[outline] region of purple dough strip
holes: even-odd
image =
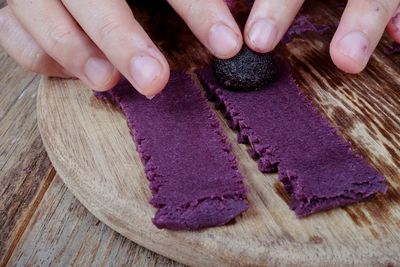
[[[158,209],[153,221],[157,227],[180,230],[191,230],[226,224],[248,208],[243,178],[239,173],[235,159],[227,142],[224,134],[215,116],[208,106],[206,98],[202,96],[200,91],[189,76],[183,73],[172,73],[170,80],[164,90],[151,101],[138,93],[127,82],[123,82],[110,92],[112,99],[120,106],[126,117],[139,153],[145,166],[145,170],[153,196],[150,203]],[[107,94],[101,93],[97,97],[104,98]]]
[[[284,45],[292,41],[295,37],[307,32],[325,33],[325,32],[331,28],[327,25],[323,24],[312,23],[310,16],[306,15],[299,15],[294,21],[293,23],[283,37],[281,41]]]
[[[352,153],[351,147],[317,111],[295,83],[286,64],[281,59],[277,59],[278,73],[277,80],[265,88],[251,92],[236,92],[225,90],[219,85],[214,77],[211,67],[206,67],[197,73],[209,96],[230,122],[231,127],[239,131],[238,137],[239,143],[249,143],[251,147],[250,153],[253,158],[257,159],[260,170],[264,172],[273,172],[279,170],[279,178],[291,198],[291,207],[299,218],[320,211],[356,202],[365,199],[378,192],[386,192],[385,179],[361,157]]]

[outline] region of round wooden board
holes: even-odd
[[[39,126],[43,141],[53,165],[67,186],[86,208],[104,223],[133,241],[160,254],[189,265],[214,266],[256,265],[335,266],[358,265],[379,266],[399,263],[400,241],[399,205],[388,196],[379,196],[367,202],[314,215],[301,220],[297,219],[286,203],[288,199],[277,179],[276,175],[265,175],[259,172],[255,162],[248,156],[246,145],[237,145],[236,134],[229,129],[218,112],[219,119],[231,142],[249,193],[250,209],[229,225],[194,232],[159,230],[150,222],[155,210],[148,202],[150,194],[143,168],[125,120],[121,112],[110,104],[96,99],[89,90],[77,81],[44,78],[39,89],[37,104]],[[363,148],[367,151],[373,148],[372,144]],[[363,137],[360,130],[357,135]],[[377,215],[382,209],[382,216]]]

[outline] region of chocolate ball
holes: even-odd
[[[270,83],[274,79],[276,72],[271,53],[258,53],[253,51],[244,45],[240,52],[235,56],[229,59],[222,59],[214,58],[212,64],[216,78],[221,85],[228,89],[242,91],[246,91],[257,90],[263,85]]]

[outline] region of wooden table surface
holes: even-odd
[[[123,266],[182,266],[177,263],[137,245],[109,228],[89,213],[69,191],[57,175],[49,160],[37,128],[36,111],[36,97],[40,76],[26,71],[20,67],[0,48],[0,266],[50,266]],[[5,5],[6,0],[0,0],[0,8]]]
[[[110,266],[132,265],[139,266],[179,266],[179,264],[165,258],[137,245],[109,228],[91,215],[68,190],[57,175],[49,160],[41,140],[37,126],[36,115],[36,97],[40,76],[26,71],[17,65],[4,51],[0,49],[0,265],[20,266],[35,265],[45,266],[50,265],[66,266],[72,264],[78,266],[98,265]]]

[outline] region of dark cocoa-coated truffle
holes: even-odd
[[[232,58],[228,59],[219,59],[215,58],[212,65],[217,79],[220,84],[226,88],[233,90],[249,91],[258,89],[259,87],[268,83],[274,79],[276,72],[271,53],[257,53],[245,46],[244,46],[238,54]]]

